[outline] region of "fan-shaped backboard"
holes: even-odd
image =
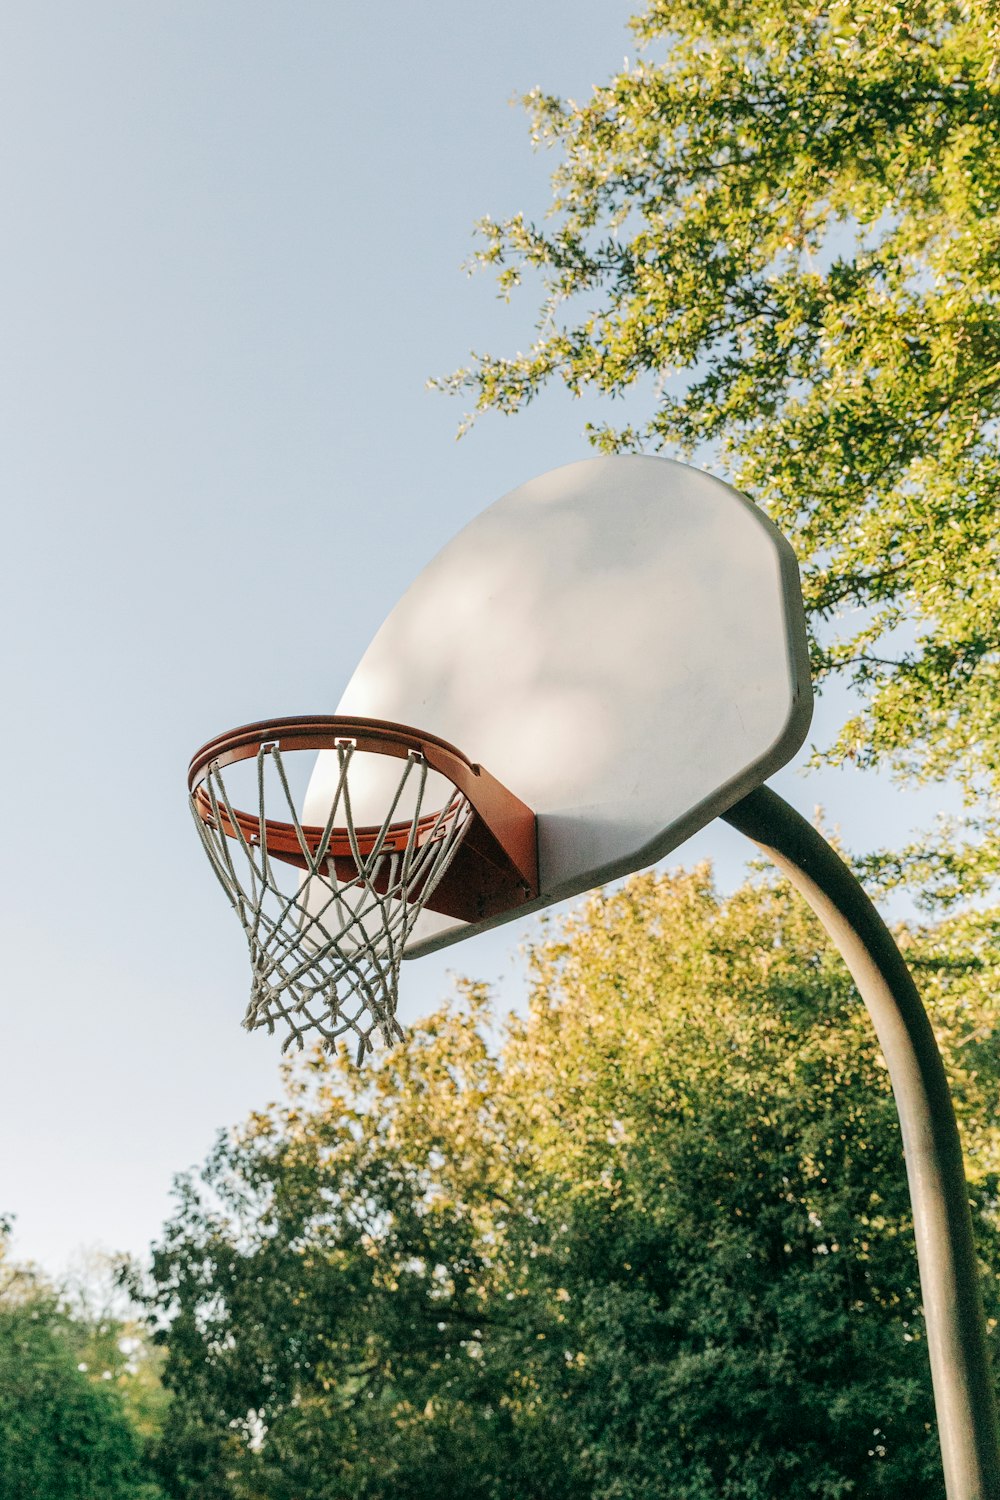
[[[812,701],[797,565],[790,547],[761,512],[730,486],[689,466],[651,456],[593,458],[552,471],[511,492],[472,520],[422,571],[378,631],[342,695],[335,712],[413,725],[452,742],[534,809],[537,814],[540,898],[478,925],[426,912],[406,953],[412,957],[641,868],[661,858],[780,767],[801,745],[810,721]],[[336,757],[320,753],[302,812],[307,823],[324,823]],[[372,822],[380,822],[385,807],[376,774],[370,788]]]

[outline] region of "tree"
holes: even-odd
[[[123,1259],[93,1249],[80,1254],[70,1272],[62,1278],[57,1289],[62,1331],[76,1354],[78,1365],[94,1380],[115,1393],[131,1427],[145,1446],[155,1441],[168,1417],[168,1396],[161,1382],[163,1351],[150,1342],[145,1323],[122,1289]]]
[[[438,385],[472,396],[475,411],[517,412],[551,381],[614,398],[631,391],[644,420],[589,425],[589,438],[600,450],[665,449],[719,464],[786,531],[802,562],[817,681],[846,673],[861,703],[827,753],[833,761],[881,764],[911,778],[957,777],[969,798],[971,841],[939,853],[921,844],[882,866],[887,879],[913,872],[945,901],[984,884],[998,869],[1000,816],[1000,578],[995,520],[1000,473],[1000,15],[992,0],[837,0],[653,0],[632,23],[642,55],[580,105],[535,90],[526,97],[534,141],[559,153],[549,225],[515,217],[481,222],[477,263],[495,269],[505,297],[529,274],[541,279],[537,337],[525,354],[481,357]]]
[[[810,914],[778,885],[755,883],[720,901],[705,870],[668,877],[641,876],[548,929],[534,951],[531,1013],[497,1024],[480,989],[468,986],[461,1011],[442,1010],[367,1075],[313,1056],[288,1071],[288,1096],[219,1142],[200,1179],[187,1178],[144,1294],[170,1346],[164,1376],[174,1396],[161,1462],[168,1494],[235,1500],[444,1500],[444,1496],[546,1500],[771,1500],[783,1496],[942,1494],[905,1177],[891,1091],[865,1012]],[[990,1266],[1000,1266],[995,1204],[1000,1137],[994,1107],[1000,1060],[984,976],[996,978],[1000,949],[985,917],[903,935],[924,982],[954,1078],[973,1168],[978,1232]]]
[[[140,1438],[127,1419],[119,1392],[104,1380],[91,1378],[86,1362],[80,1358],[83,1330],[70,1319],[54,1292],[29,1268],[12,1264],[6,1254],[5,1234],[0,1234],[0,1492],[6,1500],[157,1500],[161,1493],[146,1471]]]

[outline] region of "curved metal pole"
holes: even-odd
[[[943,1064],[916,986],[892,937],[855,877],[822,836],[777,794],[762,785],[723,815],[723,819],[755,842],[787,876],[812,907],[839,950],[870,1013],[887,1065],[900,1121],[913,1215],[934,1393],[948,1500],[1000,1500],[1000,1442],[964,1169],[955,1116]]]

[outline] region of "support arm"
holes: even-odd
[[[892,937],[854,875],[821,835],[777,794],[762,785],[722,816],[764,850],[806,899],[837,946],[871,1016],[887,1064],[900,1121],[913,1216],[932,1377],[948,1500],[1000,1500],[1000,1443],[966,1183],[956,1121],[942,1060],[914,981]]]

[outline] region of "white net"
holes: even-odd
[[[192,812],[209,859],[240,920],[249,945],[253,979],[244,1027],[288,1028],[282,1050],[320,1038],[330,1048],[349,1033],[356,1037],[358,1062],[371,1050],[373,1033],[389,1044],[403,1035],[396,1017],[399,970],[405,946],[416,920],[453,860],[472,816],[469,800],[454,787],[439,810],[426,811],[429,768],[418,751],[408,753],[380,827],[356,827],[351,795],[351,764],[362,753],[349,739],[336,745],[338,771],[324,827],[303,827],[278,746],[262,745],[256,756],[256,806],[253,815],[238,811],[226,784],[228,769],[210,764],[201,790],[212,811],[208,822],[192,796]],[[262,833],[269,789],[272,806],[277,795],[281,817],[297,851],[295,865],[275,857]]]

